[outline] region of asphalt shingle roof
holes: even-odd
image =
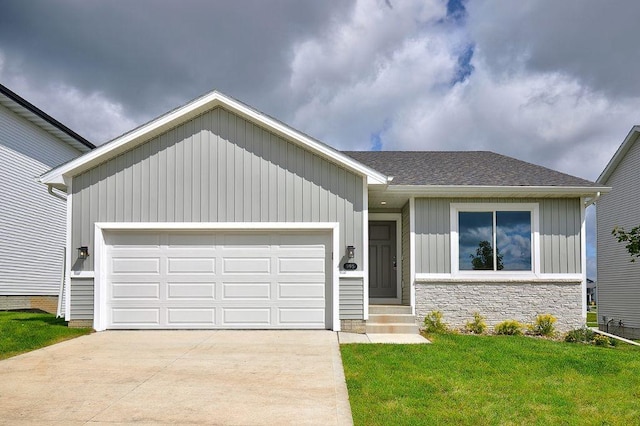
[[[510,157],[486,151],[344,151],[343,153],[368,166],[388,176],[393,176],[392,185],[447,185],[498,186],[553,186],[576,187],[597,187],[598,185],[592,182]]]

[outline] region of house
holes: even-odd
[[[0,310],[32,308],[53,312],[57,311],[59,290],[61,286],[66,232],[66,206],[64,201],[47,193],[47,188],[37,182],[38,176],[55,166],[75,158],[93,149],[94,145],[4,86],[0,84],[0,181],[5,189],[5,194],[0,202]]]
[[[490,152],[340,152],[220,92],[211,92],[41,176],[40,182],[66,192],[70,221],[68,240],[67,318],[71,326],[88,325],[98,330],[128,328],[313,328],[362,332],[414,330],[430,310],[442,310],[449,325],[461,326],[478,310],[492,324],[507,319],[530,321],[539,313],[556,314],[563,329],[584,325],[586,313],[584,208],[603,188],[591,182]]]
[[[629,338],[636,339],[640,338],[640,262],[630,262],[631,258],[623,243],[619,243],[612,234],[613,227],[620,226],[628,230],[640,224],[640,145],[637,141],[640,134],[640,126],[634,126],[596,181],[600,184],[612,187],[611,192],[596,202],[597,224],[597,244],[598,300],[598,318],[599,328]]]

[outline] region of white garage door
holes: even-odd
[[[108,328],[136,329],[141,328],[182,329],[203,328],[314,328],[325,329],[331,326],[330,262],[329,237],[326,233],[248,232],[173,232],[113,231],[105,234],[107,268],[106,275],[107,294],[106,307]]]

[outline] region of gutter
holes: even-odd
[[[54,196],[55,197],[60,199],[64,201],[67,201],[67,198],[64,196],[60,194],[53,191],[53,186],[49,184],[47,185],[48,189],[48,193]]]

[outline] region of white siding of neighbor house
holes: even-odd
[[[640,338],[640,262],[630,262],[631,257],[625,248],[625,243],[619,243],[611,233],[615,226],[621,226],[628,230],[640,224],[640,144],[636,140],[607,181],[602,183],[613,188],[610,192],[602,196],[597,202],[597,282],[598,322],[603,326],[602,315],[615,319],[609,326],[610,331],[633,338]],[[616,327],[619,321],[623,322],[624,328]]]
[[[540,260],[542,273],[559,274],[563,273],[574,274],[581,274],[581,249],[580,245],[581,217],[580,199],[562,199],[552,198],[530,199],[450,199],[423,198],[415,200],[416,222],[416,273],[435,273],[442,274],[451,272],[450,222],[450,203],[540,203]]]
[[[65,243],[66,209],[65,202],[50,195],[47,191],[47,187],[37,182],[36,178],[53,167],[77,157],[81,153],[5,107],[0,105],[0,179],[4,192],[0,206],[0,296],[23,295],[58,295],[61,278]]]
[[[73,178],[72,237],[73,247],[84,245],[94,247],[94,222],[338,222],[340,226],[340,249],[352,244],[357,247],[355,263],[363,265],[363,178],[276,135],[222,108],[215,108],[84,173]],[[341,280],[340,319],[363,319],[363,280]],[[76,306],[87,305],[89,293],[74,290],[79,280],[73,279],[71,293],[72,319],[89,319],[91,312],[82,309],[82,318]],[[74,271],[93,271],[93,260],[91,256],[86,262],[77,261],[73,266]],[[345,252],[333,254],[340,257],[340,266],[346,261]]]

